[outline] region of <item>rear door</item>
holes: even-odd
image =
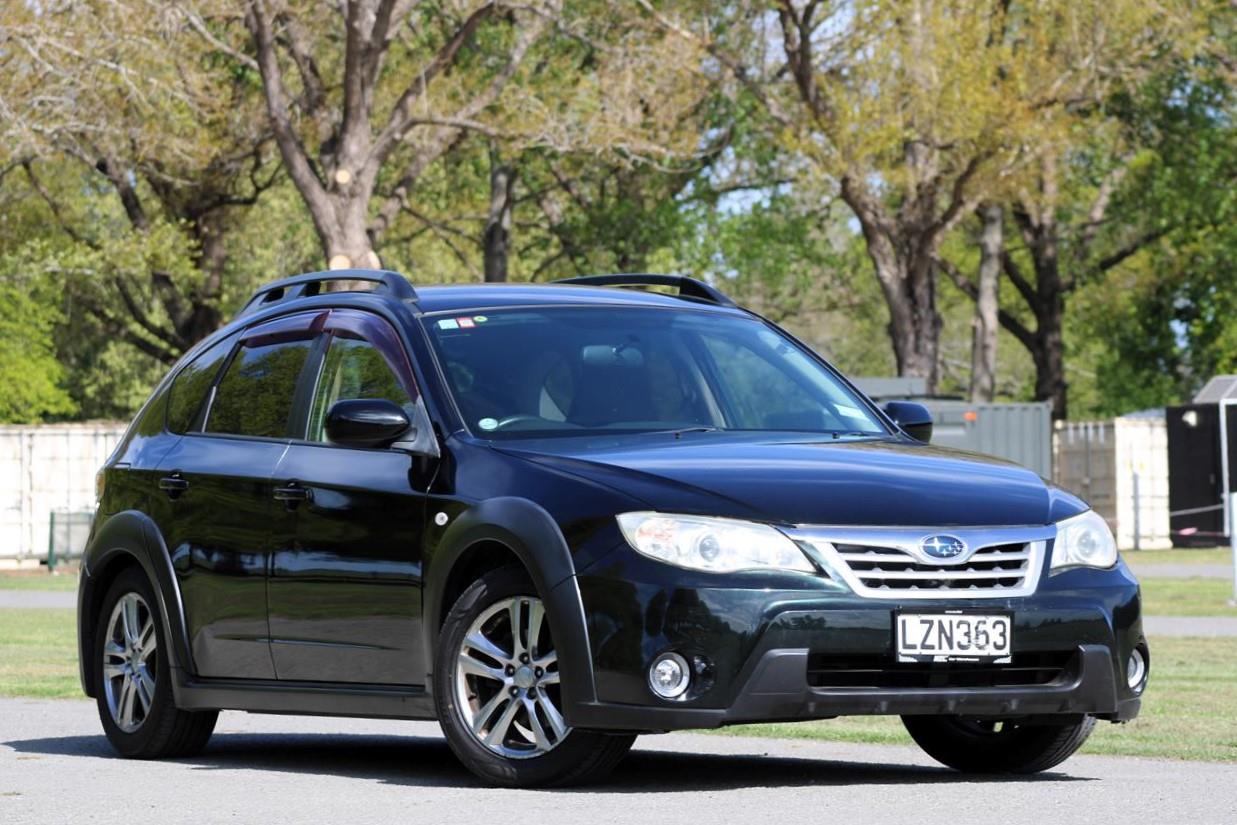
[[[421,541],[426,506],[424,460],[399,449],[354,449],[328,443],[324,429],[326,413],[337,400],[383,397],[403,406],[413,421],[417,420],[417,390],[407,355],[392,328],[380,317],[354,310],[333,310],[325,328],[325,354],[298,434],[277,467],[276,480],[286,500],[274,519],[276,532],[269,585],[269,613],[273,655],[279,679],[410,685],[422,683],[424,667],[421,657]]]
[[[174,385],[169,408],[170,419],[178,415],[185,435],[161,462],[160,490],[171,508],[165,535],[182,594],[191,648],[198,675],[210,677],[275,679],[269,644],[266,595],[274,471],[288,444],[294,391],[302,372],[312,365],[316,318],[325,318],[325,313],[302,313],[252,327],[237,338],[199,408],[178,411],[177,389]]]

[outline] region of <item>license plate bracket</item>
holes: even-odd
[[[970,612],[966,611],[915,611],[895,611],[894,618],[894,635],[896,657],[898,662],[946,662],[1007,663],[1012,660],[1012,613],[999,611]]]

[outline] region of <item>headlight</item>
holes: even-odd
[[[654,512],[633,512],[619,515],[617,520],[628,543],[639,552],[654,559],[687,568],[715,572],[727,572],[756,569],[779,569],[813,573],[815,568],[796,544],[778,530],[763,524],[727,519],[680,515],[671,516]]]
[[[1117,546],[1106,521],[1092,510],[1082,514],[1057,523],[1057,534],[1052,555],[1051,571],[1056,572],[1075,567],[1109,568],[1117,562]]]

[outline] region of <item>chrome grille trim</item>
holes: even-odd
[[[793,539],[809,547],[830,574],[846,583],[856,594],[869,598],[897,600],[952,600],[1020,597],[1034,593],[1043,569],[1048,542],[1056,536],[1056,525],[1001,527],[897,527],[883,528],[811,526],[801,526],[784,531]],[[942,559],[929,556],[920,549],[923,540],[942,535],[960,538],[968,550],[955,558]]]

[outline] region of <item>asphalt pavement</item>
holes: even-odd
[[[1187,579],[1194,578],[1226,578],[1231,579],[1233,575],[1233,568],[1232,564],[1158,562],[1142,564],[1135,562],[1131,564],[1138,579],[1157,578]]]
[[[684,823],[947,823],[1060,824],[1117,821],[1230,825],[1237,819],[1237,765],[1083,756],[1039,777],[967,777],[941,768],[914,748],[682,734],[641,737],[634,751],[605,784],[584,789],[523,791],[483,787],[455,761],[432,723],[224,714],[207,750],[196,758],[163,762],[128,761],[115,757],[101,734],[92,702],[0,699],[0,821],[7,824],[157,822],[161,825],[220,823],[334,823],[405,822],[445,825],[508,822],[668,825]]]

